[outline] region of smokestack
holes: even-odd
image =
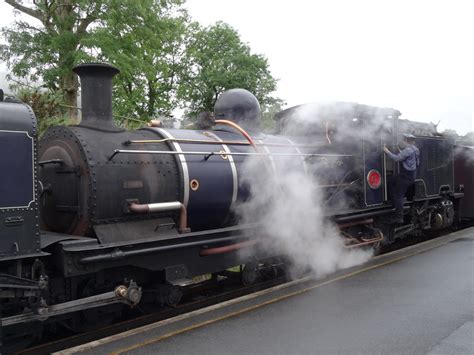
[[[120,72],[117,68],[108,64],[94,63],[89,63],[76,66],[72,70],[80,77],[81,87],[81,102],[82,112],[80,125],[104,129],[116,130],[119,128],[115,125],[112,113],[112,78]]]

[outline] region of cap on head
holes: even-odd
[[[244,89],[232,89],[226,91],[219,96],[214,107],[214,116],[216,120],[223,119],[232,121],[238,124],[247,130],[257,130],[260,126],[260,120],[261,112],[259,103],[256,97],[250,92]]]
[[[403,134],[403,137],[408,141],[415,141],[416,137],[412,134],[408,133],[404,133],[406,134]]]

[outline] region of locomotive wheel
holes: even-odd
[[[165,306],[176,307],[180,303],[183,296],[182,290],[178,287],[173,285],[167,284],[161,284],[156,287],[157,292],[157,296],[156,300],[160,305]]]
[[[246,286],[254,284],[258,279],[259,277],[259,271],[258,273],[259,264],[256,262],[250,262],[246,264],[245,264],[244,268],[242,272],[241,281],[242,279],[242,284]]]

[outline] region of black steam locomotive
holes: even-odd
[[[9,335],[40,334],[42,327],[60,321],[73,328],[98,316],[89,309],[101,309],[145,302],[178,303],[180,295],[176,287],[189,284],[196,276],[215,273],[236,265],[253,265],[249,273],[262,265],[272,265],[274,256],[259,247],[258,240],[265,237],[258,224],[244,225],[238,223],[233,208],[248,197],[248,187],[241,183],[243,162],[250,156],[260,156],[268,160],[270,167],[279,156],[289,156],[301,162],[301,169],[317,177],[325,196],[344,196],[345,206],[333,202],[341,198],[328,199],[326,217],[337,224],[349,247],[370,246],[377,248],[409,235],[449,227],[461,216],[459,208],[463,192],[453,173],[453,140],[435,135],[430,126],[399,119],[399,111],[347,103],[339,103],[312,109],[311,105],[291,108],[277,114],[278,134],[266,135],[259,131],[260,106],[253,95],[244,90],[235,89],[222,94],[215,107],[213,128],[186,130],[150,126],[134,131],[127,131],[115,125],[112,114],[112,78],[119,70],[106,64],[84,64],[73,69],[81,78],[82,120],[79,125],[52,127],[38,143],[35,116],[27,104],[0,102],[0,299],[3,332]],[[398,174],[398,165],[384,159],[383,144],[395,146],[406,130],[417,135],[417,145],[421,152],[421,164],[416,182],[408,196],[405,206],[405,225],[389,226],[384,220],[394,212],[390,199],[390,183]],[[245,248],[251,253],[237,253]]]

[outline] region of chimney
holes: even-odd
[[[72,70],[80,77],[81,89],[81,102],[82,112],[80,125],[109,130],[118,130],[118,127],[115,125],[112,113],[112,78],[120,72],[117,68],[108,64],[94,63],[89,63],[76,66]]]

